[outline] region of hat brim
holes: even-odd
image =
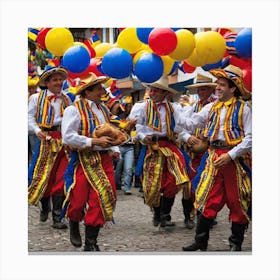
[[[105,82],[110,78],[108,77],[102,76],[98,76],[100,77],[96,77],[98,78],[88,83],[83,86],[78,90],[77,89],[76,95],[79,95],[80,94],[89,87],[93,85]]]
[[[186,88],[189,89],[195,89],[201,87],[208,87],[206,86],[211,87],[215,87],[218,85],[215,83],[197,83],[195,84],[190,85],[184,87]]]
[[[50,69],[42,73],[42,75],[40,77],[39,81],[38,86],[42,87],[46,87],[47,86],[46,83],[46,79],[52,75],[58,73],[62,75],[64,79],[64,80],[68,77],[68,73],[66,69],[59,67],[61,68],[56,68]]]
[[[177,91],[176,90],[169,87],[167,87],[157,83],[144,83],[142,84],[146,87],[153,87],[168,91],[169,92],[173,94],[177,94],[179,92]]]

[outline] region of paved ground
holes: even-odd
[[[115,224],[108,225],[100,230],[98,241],[101,251],[111,253],[163,253],[188,254],[188,252],[183,252],[181,247],[192,243],[194,237],[195,229],[190,230],[185,228],[181,202],[181,192],[177,196],[172,211],[172,219],[176,224],[176,226],[163,229],[152,226],[152,213],[147,205],[144,204],[143,199],[137,189],[133,187],[131,196],[124,195],[122,191],[118,191],[118,198],[117,205],[114,216],[115,220]],[[51,227],[51,219],[44,223],[39,221],[39,208],[30,205],[28,209],[29,222],[28,248],[30,253],[59,253],[64,252],[77,253],[82,252],[82,248],[76,248],[72,246],[69,240],[69,229],[63,230],[58,230]],[[230,234],[230,224],[228,220],[228,211],[226,207],[218,214],[217,219],[218,223],[210,232],[208,251],[222,253],[227,252],[229,248],[228,243],[228,238]],[[252,234],[250,225],[246,233],[242,249],[247,254],[252,252]],[[82,237],[84,240],[84,227],[82,223],[80,225]]]

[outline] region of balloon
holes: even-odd
[[[136,28],[127,28],[123,30],[122,30],[117,39],[117,43],[119,47],[124,49],[128,51],[130,53],[136,53],[140,48],[142,44],[142,43],[138,38],[136,34]]]
[[[64,28],[52,28],[47,34],[45,40],[45,44],[48,51],[57,56],[63,56],[66,50],[70,48],[74,43],[74,39],[72,34],[68,29]]]
[[[203,70],[208,71],[212,69],[216,69],[221,68],[222,64],[222,60],[219,61],[219,62],[212,64],[207,64],[203,66],[202,67]]]
[[[95,57],[98,58],[102,58],[109,50],[113,48],[113,45],[109,43],[101,43],[94,47],[94,49],[96,54]]]
[[[243,79],[245,86],[248,91],[252,92],[252,70],[251,68],[247,68],[242,70],[243,74]]]
[[[168,56],[161,56],[161,57],[163,64],[164,67],[163,72],[164,75],[168,75],[170,72],[175,62],[175,60],[174,60]]]
[[[177,45],[174,51],[169,54],[170,57],[177,61],[180,61],[186,59],[192,52],[195,46],[195,38],[193,34],[193,33],[186,29],[181,29],[175,32],[175,33],[177,37]]]
[[[252,54],[252,29],[250,28],[243,28],[238,34],[235,41],[235,45],[237,56],[241,57],[242,58],[251,58]]]
[[[168,74],[169,75],[170,75],[178,68],[179,62],[175,61],[172,68]]]
[[[230,64],[234,65],[238,67],[242,70],[247,68],[251,68],[252,66],[252,59],[250,58],[246,59],[240,58],[236,56],[232,55],[234,56],[231,56],[230,60]]]
[[[150,83],[157,81],[162,75],[163,73],[164,68],[163,63],[161,57],[155,54],[151,53],[146,53],[140,57],[136,63],[134,68],[134,72],[138,79],[143,82]]]
[[[134,55],[133,60],[133,65],[135,65],[138,60],[143,54],[148,53],[150,53],[146,50],[141,50],[139,51]]]
[[[39,32],[36,40],[38,44],[42,49],[46,49],[45,40],[47,33],[53,28],[42,28]]]
[[[96,74],[98,76],[103,76],[104,74],[104,73],[101,66],[102,62],[102,58],[91,58],[90,60],[90,64],[88,70],[88,72],[92,72]]]
[[[193,73],[196,69],[197,68],[193,66],[188,64],[186,61],[183,61],[183,69],[185,73]]]
[[[207,31],[205,32],[200,32],[195,34],[196,46],[196,53],[199,58],[201,61],[205,61],[204,65],[207,64],[211,64],[216,63],[223,58],[224,55],[226,50],[226,44],[225,40],[222,36],[222,35],[217,32],[213,31]]]
[[[152,28],[136,28],[136,32],[138,39],[142,42],[146,44],[148,44],[148,40],[150,32],[154,29]]]
[[[63,66],[68,70],[74,73],[80,73],[86,70],[89,65],[90,61],[90,55],[88,51],[85,47],[78,45],[76,46],[71,47],[64,53],[63,58]]]
[[[173,52],[175,49],[177,45],[177,38],[175,33],[172,29],[168,28],[155,28],[150,32],[149,36],[148,41],[150,47],[156,54],[161,56],[163,55],[167,55]]]
[[[88,39],[84,41],[84,43],[87,47],[90,53],[90,57],[93,58],[96,56],[96,53],[94,49],[91,44],[90,40]]]
[[[205,56],[201,56],[203,55],[199,56],[197,53],[197,49],[195,47],[194,49],[190,56],[185,60],[189,65],[195,67],[202,66],[206,64],[207,64],[207,57]]]
[[[128,77],[132,72],[133,68],[133,64],[131,54],[130,56],[129,52],[124,49],[120,48],[114,48],[110,50],[104,55],[104,56],[102,60],[102,69],[104,73],[110,77],[117,79],[120,79]]]

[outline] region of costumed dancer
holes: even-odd
[[[81,80],[77,90],[77,94],[80,98],[65,110],[62,125],[62,133],[63,143],[70,147],[70,161],[65,174],[66,188],[67,194],[63,210],[70,222],[70,240],[73,246],[78,247],[82,247],[82,241],[79,226],[79,222],[83,220],[85,227],[85,240],[84,251],[100,251],[97,241],[100,229],[106,222],[113,221],[113,213],[116,203],[116,191],[114,177],[113,161],[119,160],[119,145],[123,140],[116,136],[116,131],[121,132],[116,128],[112,129],[113,125],[107,125],[110,121],[110,114],[109,110],[105,105],[101,103],[101,98],[104,93],[104,89],[101,84],[106,81],[108,77],[102,76],[97,77],[94,73],[89,73],[89,75]]]
[[[213,220],[217,214],[226,204],[230,211],[229,218],[231,221],[231,235],[229,239],[230,251],[241,251],[241,247],[244,239],[244,233],[250,220],[251,190],[251,160],[252,134],[251,109],[241,97],[247,92],[243,82],[241,69],[233,65],[229,65],[224,69],[216,69],[210,70],[210,73],[217,78],[216,94],[218,98],[215,102],[207,104],[199,113],[194,113],[190,119],[181,119],[178,124],[191,132],[202,124],[205,128],[203,136],[208,138],[210,142],[210,146],[207,152],[207,156],[201,163],[198,169],[198,174],[192,182],[195,193],[195,208],[201,212],[196,226],[195,243],[182,248],[185,251],[207,250],[209,235],[209,230]]]
[[[41,75],[39,81],[39,86],[42,90],[38,93],[31,95],[29,99],[28,112],[28,130],[36,135],[40,141],[37,141],[36,150],[29,166],[28,179],[28,203],[35,205],[41,204],[40,221],[45,222],[48,218],[48,214],[51,210],[50,198],[52,198],[52,209],[53,227],[59,229],[64,229],[68,227],[61,221],[60,217],[62,205],[65,198],[64,191],[64,181],[63,177],[68,161],[61,139],[61,121],[65,108],[71,104],[71,100],[62,89],[63,83],[69,74],[66,69],[62,67],[53,67],[45,70]]]
[[[179,104],[172,103],[168,101],[169,96],[178,92],[168,86],[168,78],[164,76],[156,82],[149,84],[144,84],[150,88],[150,98],[141,103],[137,103],[133,106],[130,117],[137,119],[136,127],[137,137],[143,144],[138,163],[142,172],[142,183],[145,203],[153,209],[153,225],[162,227],[175,225],[170,220],[170,213],[174,202],[175,196],[181,188],[188,188],[190,192],[190,180],[186,171],[186,165],[183,155],[175,142],[177,135],[174,130],[181,108]]]

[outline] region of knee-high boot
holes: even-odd
[[[77,247],[81,247],[82,245],[82,241],[80,233],[79,224],[79,222],[76,222],[70,221],[70,241],[73,246]]]
[[[85,231],[85,242],[84,251],[100,251],[100,249],[98,245],[97,244],[97,238],[99,233],[100,227],[101,226],[86,226]]]
[[[244,238],[244,234],[248,224],[238,224],[234,222],[232,222],[231,229],[232,233],[230,237],[229,236],[230,251],[240,251],[243,249],[241,249]]]
[[[171,216],[170,215],[172,207],[174,203],[175,197],[170,198],[163,196],[162,195],[160,206],[160,226],[163,227],[168,226],[172,226],[176,225],[169,220],[171,220]]]
[[[40,217],[40,221],[45,222],[48,218],[48,213],[49,213],[51,209],[50,204],[50,197],[48,196],[49,197],[44,197],[40,200],[41,206]]]
[[[52,197],[53,209],[52,211],[53,223],[52,227],[58,229],[63,229],[67,228],[67,225],[62,222],[61,221],[60,214],[61,214],[63,202],[65,198],[66,197],[61,195],[59,196],[54,196]]]
[[[194,228],[195,224],[193,220],[192,218],[191,220],[191,215],[190,215],[194,208],[193,203],[191,199],[186,199],[182,198],[182,201],[183,211],[185,219],[184,221],[187,228],[190,229]]]
[[[182,248],[184,252],[185,251],[196,251],[200,249],[202,251],[206,251],[207,249],[209,236],[209,232],[212,221],[212,219],[205,218],[202,214],[198,217],[198,222],[196,227],[195,242],[192,244],[188,246]]]

